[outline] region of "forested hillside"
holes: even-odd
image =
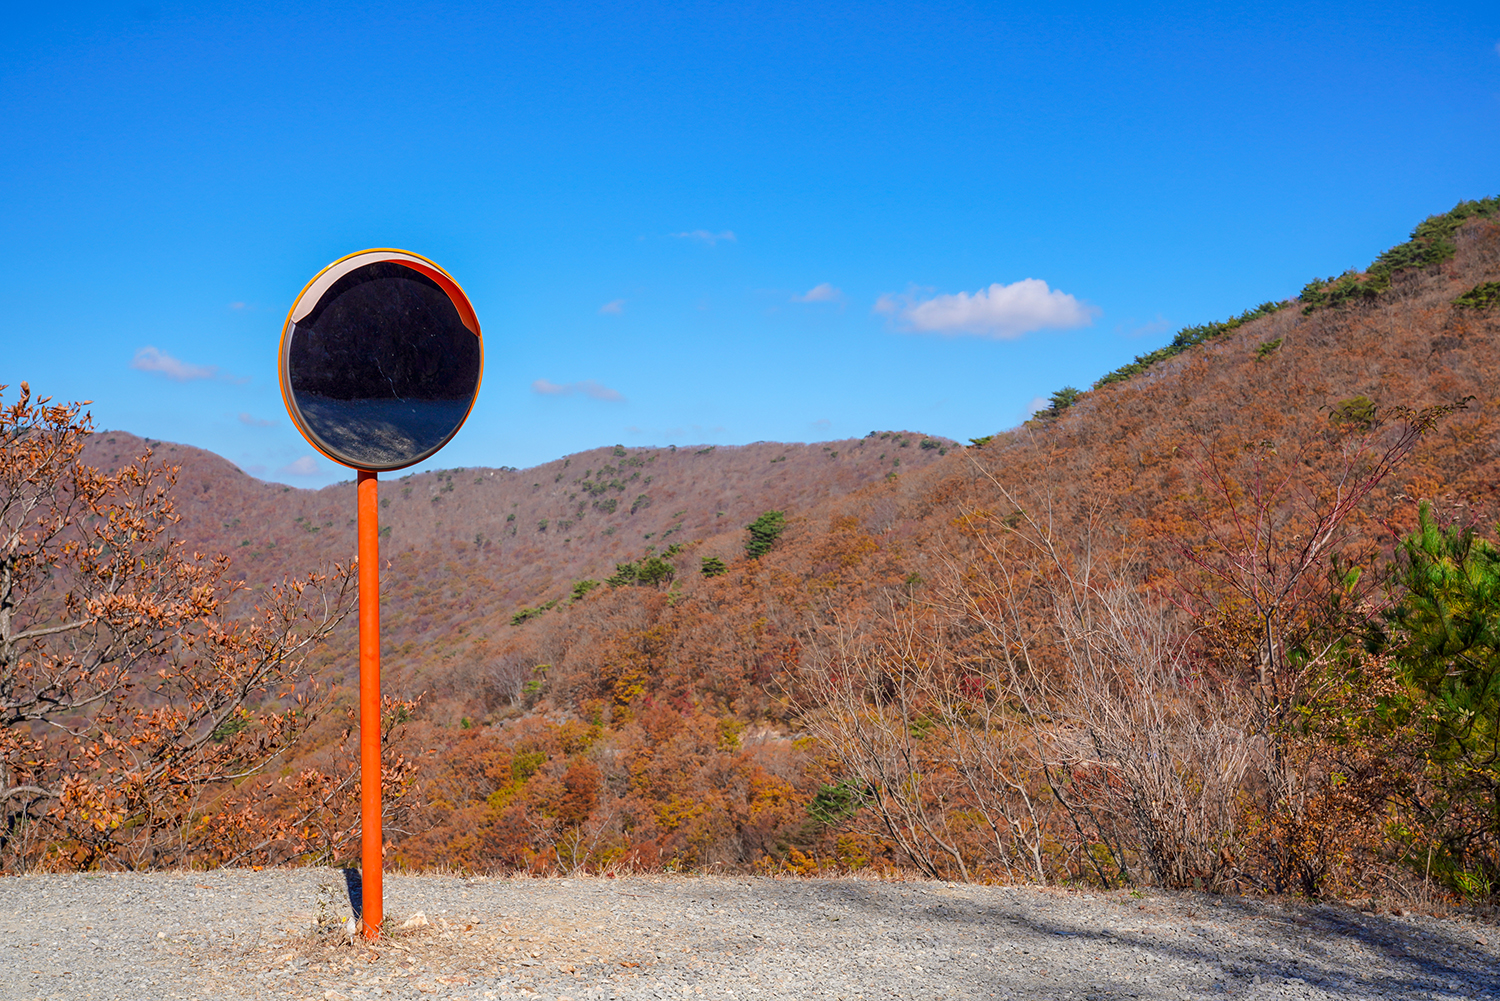
[[[945,876],[1116,879],[1322,892],[1365,888],[1415,855],[1450,872],[1449,886],[1482,886],[1495,865],[1493,722],[1493,660],[1465,695],[1429,691],[1395,699],[1395,663],[1387,626],[1403,595],[1397,553],[1427,503],[1435,524],[1491,529],[1496,519],[1496,312],[1471,305],[1500,267],[1500,226],[1460,209],[1446,257],[1393,273],[1378,294],[1346,302],[1298,301],[1216,329],[1117,378],[965,453],[803,513],[766,556],[740,555],[722,576],[703,577],[688,553],[672,587],[604,589],[517,631],[490,630],[423,740],[464,749],[433,776],[424,830],[401,848],[411,862],[520,866],[615,862],[789,866],[802,871],[895,862]],[[1431,698],[1469,700],[1486,718],[1446,777],[1419,776]]]
[[[399,864],[521,869],[750,867],[807,873],[899,865],[946,878],[1077,880],[1351,895],[1418,886],[1481,900],[1500,882],[1500,548],[1495,548],[1500,400],[1500,206],[1492,198],[1431,219],[1365,271],[1311,283],[1297,301],[1259,305],[1231,321],[1195,327],[1085,392],[1066,387],[1034,421],[963,448],[904,432],[818,446],[757,445],[715,452],[601,449],[527,471],[456,470],[382,483],[387,553],[393,859]],[[302,493],[256,483],[208,456],[192,455],[177,478],[178,532],[191,546],[230,553],[233,572],[258,587],[352,550],[352,487]],[[326,793],[348,772],[338,712],[320,718],[274,770],[194,807],[218,858],[346,857],[354,817]],[[126,461],[139,443],[117,432],[89,442],[90,462]],[[351,655],[347,621],[313,657],[327,678]]]
[[[804,511],[824,500],[938,461],[956,446],[951,441],[908,432],[873,432],[866,438],[811,444],[758,443],[746,446],[628,449],[618,445],[580,453],[529,469],[453,469],[407,475],[389,474],[381,480],[381,553],[394,567],[385,577],[385,637],[395,650],[435,641],[445,647],[470,621],[501,618],[568,597],[577,581],[608,576],[617,563],[691,542],[702,555],[733,552],[745,524],[766,510]],[[354,557],[354,489],[352,480],[313,492],[255,480],[221,458],[199,449],[110,431],[89,436],[81,460],[109,471],[131,462],[150,448],[158,460],[176,466],[174,534],[198,551],[226,553],[233,562],[233,575],[256,587]],[[411,673],[419,665],[397,661],[389,667]]]

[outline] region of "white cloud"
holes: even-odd
[[[558,384],[545,379],[537,379],[532,384],[533,392],[543,395],[563,396],[580,394],[596,400],[611,402],[623,402],[626,398],[617,391],[593,380],[583,380],[574,383]]]
[[[302,476],[309,476],[316,475],[321,472],[320,466],[314,456],[304,455],[278,470],[281,475]]]
[[[822,418],[812,422],[812,428],[817,431],[825,431],[831,428],[832,423],[830,419]]]
[[[610,315],[618,315],[623,313],[626,300],[622,299],[615,299],[603,305],[598,309],[598,313]]]
[[[802,295],[794,296],[792,301],[806,303],[840,301],[843,297],[842,291],[829,283],[825,282],[815,286]]]
[[[701,229],[697,230],[670,234],[674,238],[699,240],[706,243],[712,247],[719,241],[736,242],[737,238],[733,231],[727,230],[717,233]]]
[[[615,402],[624,401],[623,395],[617,391],[592,380],[583,380],[576,384],[578,391],[592,399]]]
[[[275,426],[278,422],[274,420],[256,418],[249,414],[243,412],[238,414],[238,420],[243,424],[254,427],[268,427]]]
[[[238,301],[229,304],[230,309],[238,311],[242,311],[249,308],[246,302]]]
[[[149,372],[155,372],[177,381],[186,381],[215,378],[219,372],[217,366],[199,366],[184,362],[151,345],[138,350],[131,363],[131,368]]]
[[[997,283],[973,293],[944,294],[922,299],[911,293],[900,296],[885,294],[878,298],[874,311],[889,315],[902,327],[919,333],[972,334],[997,338],[1014,338],[1036,330],[1073,328],[1091,324],[1098,310],[1059,290],[1051,290],[1044,280],[1029,278],[1008,285]]]
[[[1051,405],[1049,399],[1038,396],[1031,401],[1027,408],[1028,416],[1034,415],[1039,412],[1048,409]]]

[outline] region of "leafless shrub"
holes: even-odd
[[[977,723],[959,695],[949,660],[914,615],[892,607],[887,617],[888,634],[877,639],[841,630],[833,648],[815,660],[808,687],[818,705],[802,707],[804,722],[834,766],[845,787],[859,791],[876,826],[867,832],[889,839],[916,868],[930,877],[969,879],[985,867],[1045,878],[1039,855],[1040,828],[1023,773],[1011,769],[1030,764],[1017,758],[1014,745],[1019,729]]]
[[[1153,882],[1174,887],[1222,882],[1236,828],[1236,797],[1251,757],[1245,711],[1232,687],[1218,685],[1187,669],[1181,636],[1168,609],[1127,579],[1128,554],[1102,552],[1096,545],[1098,529],[1086,529],[1075,546],[1063,547],[1053,533],[1050,497],[1024,498],[995,481],[993,484],[1017,513],[1005,519],[972,519],[973,556],[952,566],[945,598],[955,614],[978,626],[996,663],[990,675],[1022,708],[1035,737],[1027,744],[1097,877],[1109,881],[1100,850],[1124,878],[1138,859]]]
[[[523,701],[526,684],[533,679],[535,668],[532,658],[522,653],[508,652],[488,661],[478,673],[477,681],[485,704],[492,711],[499,708],[518,705]]]
[[[1253,757],[1245,710],[1234,689],[1216,685],[1187,668],[1181,638],[1168,611],[1125,580],[1126,562],[1094,551],[1089,531],[1081,548],[1064,549],[1051,532],[1049,498],[1022,498],[995,483],[1013,514],[975,513],[959,521],[968,548],[955,542],[930,602],[890,606],[878,635],[847,631],[814,663],[803,717],[847,785],[864,791],[867,818],[912,864],[928,875],[971,879],[985,873],[1042,880],[1084,871],[1107,885],[1121,878],[1177,887],[1222,885],[1232,878],[1238,795]]]

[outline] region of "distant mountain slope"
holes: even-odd
[[[1481,223],[1500,214],[1500,196],[1461,202],[1448,212],[1429,217],[1414,228],[1409,240],[1380,254],[1365,271],[1350,269],[1336,277],[1314,279],[1306,285],[1297,299],[1279,302],[1267,301],[1227,320],[1183,327],[1170,342],[1093,381],[1094,389],[1133,379],[1159,364],[1199,346],[1226,337],[1245,325],[1295,304],[1305,316],[1321,309],[1373,304],[1410,298],[1420,285],[1424,274],[1439,272],[1459,251],[1461,241],[1471,245],[1489,229]],[[1494,290],[1485,291],[1483,280],[1454,299],[1452,303],[1471,308],[1494,302]],[[1052,395],[1052,405],[1042,415],[1054,418],[1084,395],[1071,386]],[[1486,274],[1484,262],[1469,249],[1463,267],[1448,272]],[[1478,296],[1471,301],[1463,297],[1467,295]]]
[[[1468,412],[1451,421],[1370,498],[1368,528],[1385,542],[1413,523],[1419,499],[1485,524],[1500,516],[1500,444],[1495,431],[1500,405],[1500,309],[1481,294],[1500,274],[1500,229],[1491,201],[1467,203],[1418,227],[1413,241],[1438,248],[1406,267],[1384,271],[1367,292],[1330,301],[1319,282],[1294,308],[1258,309],[1231,323],[1189,329],[1165,350],[1146,356],[1017,429],[985,438],[979,448],[957,449],[947,440],[900,431],[811,445],[755,444],[741,447],[595,449],[526,470],[455,469],[382,479],[383,556],[396,568],[386,576],[386,637],[396,647],[412,644],[407,664],[415,671],[430,644],[459,646],[459,660],[483,661],[533,630],[508,628],[516,611],[566,597],[577,580],[605,578],[616,564],[682,542],[702,542],[677,562],[694,571],[703,556],[742,556],[744,526],[764,510],[786,509],[796,526],[758,572],[783,565],[795,576],[824,564],[811,551],[831,544],[824,533],[850,517],[911,575],[931,577],[947,522],[967,510],[992,511],[1007,504],[986,477],[1050,498],[1059,527],[1105,517],[1138,546],[1181,524],[1183,495],[1191,485],[1182,447],[1239,437],[1274,446],[1316,437],[1340,402],[1363,397],[1378,405],[1422,406],[1476,395]],[[260,583],[353,556],[353,483],[310,492],[255,480],[219,457],[187,446],[152,442],[160,458],[179,463],[179,534],[197,548],[229,553],[247,580]],[[124,432],[102,432],[91,442],[85,458],[102,466],[127,461],[148,443]],[[705,583],[678,574],[689,593]]]
[[[881,636],[903,644],[901,608],[910,606],[932,632],[923,650],[971,641],[976,659],[995,656],[957,598],[1005,570],[975,539],[1002,540],[1026,516],[1046,524],[1062,560],[1107,558],[1131,586],[1170,579],[1203,527],[1197,516],[1219,503],[1200,463],[1211,453],[1238,494],[1286,480],[1270,514],[1288,540],[1306,519],[1306,507],[1340,491],[1341,461],[1372,408],[1424,407],[1476,397],[1433,431],[1352,513],[1341,551],[1378,574],[1396,537],[1412,527],[1419,502],[1433,501],[1440,516],[1490,528],[1500,516],[1500,298],[1487,292],[1500,276],[1500,223],[1471,217],[1452,231],[1453,255],[1392,271],[1373,295],[1261,311],[1163,355],[979,446],[805,509],[773,551],[754,561],[740,554],[720,577],[703,577],[685,560],[672,588],[606,587],[516,627],[462,599],[434,597],[430,615],[465,607],[473,617],[448,629],[420,679],[430,695],[418,740],[432,750],[430,827],[402,849],[413,862],[544,867],[557,847],[546,840],[568,790],[588,789],[579,823],[648,865],[673,857],[695,864],[807,864],[813,854],[857,866],[886,848],[842,841],[807,818],[828,817],[834,800],[816,753],[789,739],[802,725],[799,706],[817,705],[807,675],[835,648]],[[1246,669],[1254,644],[1215,651],[1226,677]],[[1039,671],[1063,672],[1060,649],[1037,650]],[[453,763],[497,761],[490,773]],[[883,665],[894,692],[902,666]]]
[[[1294,539],[1314,507],[1348,487],[1342,463],[1370,432],[1377,452],[1389,441],[1372,415],[1462,401],[1349,515],[1340,553],[1380,576],[1397,538],[1412,528],[1419,503],[1490,535],[1500,512],[1500,222],[1475,211],[1449,225],[1424,224],[1396,266],[1310,286],[1303,299],[1188,332],[1087,392],[1060,393],[1038,418],[961,451],[905,434],[805,446],[755,445],[717,451],[601,448],[526,471],[448,470],[385,483],[387,690],[426,696],[402,752],[420,755],[422,797],[394,853],[403,863],[546,869],[571,864],[786,866],[804,872],[900,859],[889,841],[842,837],[841,818],[860,810],[860,789],[829,781],[840,765],[797,734],[818,697],[806,674],[837,647],[900,634],[909,612],[925,632],[912,657],[953,644],[954,656],[1001,659],[963,601],[1025,604],[982,589],[1009,568],[985,544],[1003,548],[1026,517],[1045,524],[1061,561],[1107,558],[1128,589],[1170,588],[1189,550],[1237,498],[1283,483],[1266,516],[1283,540]],[[352,485],[303,492],[256,482],[208,454],[167,445],[164,457],[184,461],[179,487],[183,537],[234,553],[255,582],[352,552]],[[1208,653],[1225,682],[1253,678],[1257,646],[1235,631],[1233,597],[1199,606],[1200,621],[1169,599],[1162,618],[1223,643]],[[690,545],[669,557],[675,579],[571,593],[574,582],[682,540]],[[744,553],[745,524],[772,507],[791,515],[784,536],[759,559]],[[100,462],[127,459],[137,440],[101,434]],[[902,660],[874,664],[888,697],[901,691]],[[1065,652],[1037,647],[1035,671],[1062,672]],[[352,627],[327,652],[348,671]],[[1042,634],[1046,615],[1025,607],[1017,614]],[[332,758],[334,733],[303,757]],[[724,573],[700,573],[703,556],[723,559]],[[542,615],[515,615],[524,606],[556,603]],[[1074,836],[1052,816],[1059,845]]]
[[[608,576],[615,564],[670,545],[724,536],[701,555],[728,555],[741,545],[745,526],[764,511],[777,509],[792,515],[886,477],[931,465],[955,447],[950,440],[908,432],[873,432],[865,438],[809,444],[758,443],[738,446],[593,449],[525,470],[470,468],[381,477],[382,560],[395,560],[413,572],[387,575],[387,637],[400,644],[412,589],[434,568],[462,568],[470,603],[503,613],[566,595],[576,580]],[[197,550],[229,553],[242,578],[257,585],[354,557],[355,501],[352,480],[317,490],[301,490],[252,478],[218,455],[190,446],[142,439],[124,431],[95,433],[83,454],[85,463],[113,469],[152,448],[157,458],[180,468],[177,483],[178,536]],[[435,621],[473,617],[473,608],[454,614],[420,614],[412,624],[424,633]]]

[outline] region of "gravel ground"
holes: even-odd
[[[500,999],[817,998],[1500,998],[1500,928],[1472,919],[1369,914],[1349,907],[1179,894],[1092,893],[1031,887],[986,887],[926,882],[687,877],[537,879],[386,876],[387,937],[373,948],[345,933],[351,898],[339,869],[110,874],[0,878],[0,997],[7,999],[387,999]]]

